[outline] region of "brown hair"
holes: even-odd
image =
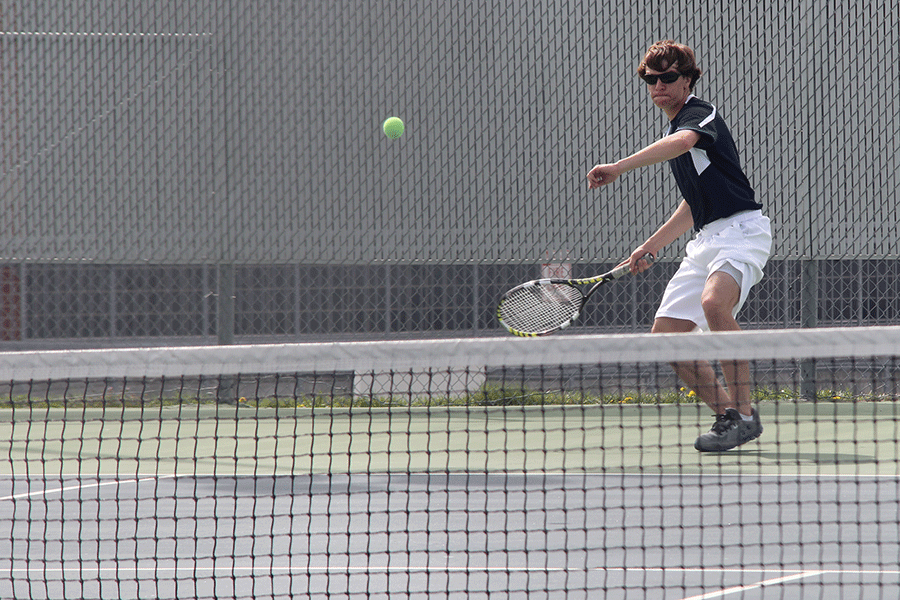
[[[637,70],[639,76],[645,75],[648,67],[656,71],[662,72],[668,69],[673,65],[677,65],[678,72],[690,79],[689,89],[693,90],[695,83],[700,77],[702,72],[697,66],[693,50],[689,46],[670,40],[662,40],[656,42],[648,49]]]

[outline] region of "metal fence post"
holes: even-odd
[[[812,328],[818,325],[818,300],[819,294],[818,289],[819,263],[818,259],[806,259],[801,262],[800,319],[802,328]],[[803,359],[801,363],[801,395],[805,400],[812,401],[816,399],[817,388],[816,383],[816,365],[814,359]]]

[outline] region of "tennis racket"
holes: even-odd
[[[530,281],[517,286],[506,292],[499,301],[497,312],[499,322],[511,333],[518,336],[531,337],[547,335],[565,328],[577,320],[586,302],[603,285],[630,273],[629,264],[624,264],[606,273],[589,278],[575,279],[543,279]],[[641,258],[652,264],[653,256],[648,253]],[[593,285],[586,294],[577,286]]]

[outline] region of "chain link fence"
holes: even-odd
[[[673,211],[680,197],[665,166],[643,169],[600,191],[588,191],[584,176],[591,165],[630,153],[660,136],[665,124],[634,73],[645,47],[659,38],[677,38],[695,47],[703,73],[696,94],[716,104],[730,123],[748,174],[775,227],[775,249],[763,280],[738,318],[749,328],[900,324],[900,255],[898,190],[900,81],[871,66],[900,63],[900,8],[890,3],[776,0],[747,5],[678,1],[664,14],[648,5],[618,2],[599,12],[565,1],[436,3],[415,0],[371,3],[205,0],[174,7],[160,0],[59,3],[0,1],[0,138],[3,176],[0,180],[0,336],[14,347],[33,342],[66,344],[212,342],[217,340],[499,334],[493,310],[501,292],[550,268],[570,268],[577,277],[597,273],[626,256]],[[685,241],[680,239],[645,275],[617,284],[591,306],[581,323],[589,331],[645,331]],[[379,124],[393,114],[406,120],[406,133],[396,141],[384,137]]]

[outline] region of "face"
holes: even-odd
[[[655,76],[657,80],[654,84],[647,83],[648,90],[655,105],[671,116],[676,114],[691,93],[690,88],[690,79],[684,75],[667,84],[662,78],[670,78],[678,74],[676,64],[663,71],[657,71],[648,67],[645,76]]]

